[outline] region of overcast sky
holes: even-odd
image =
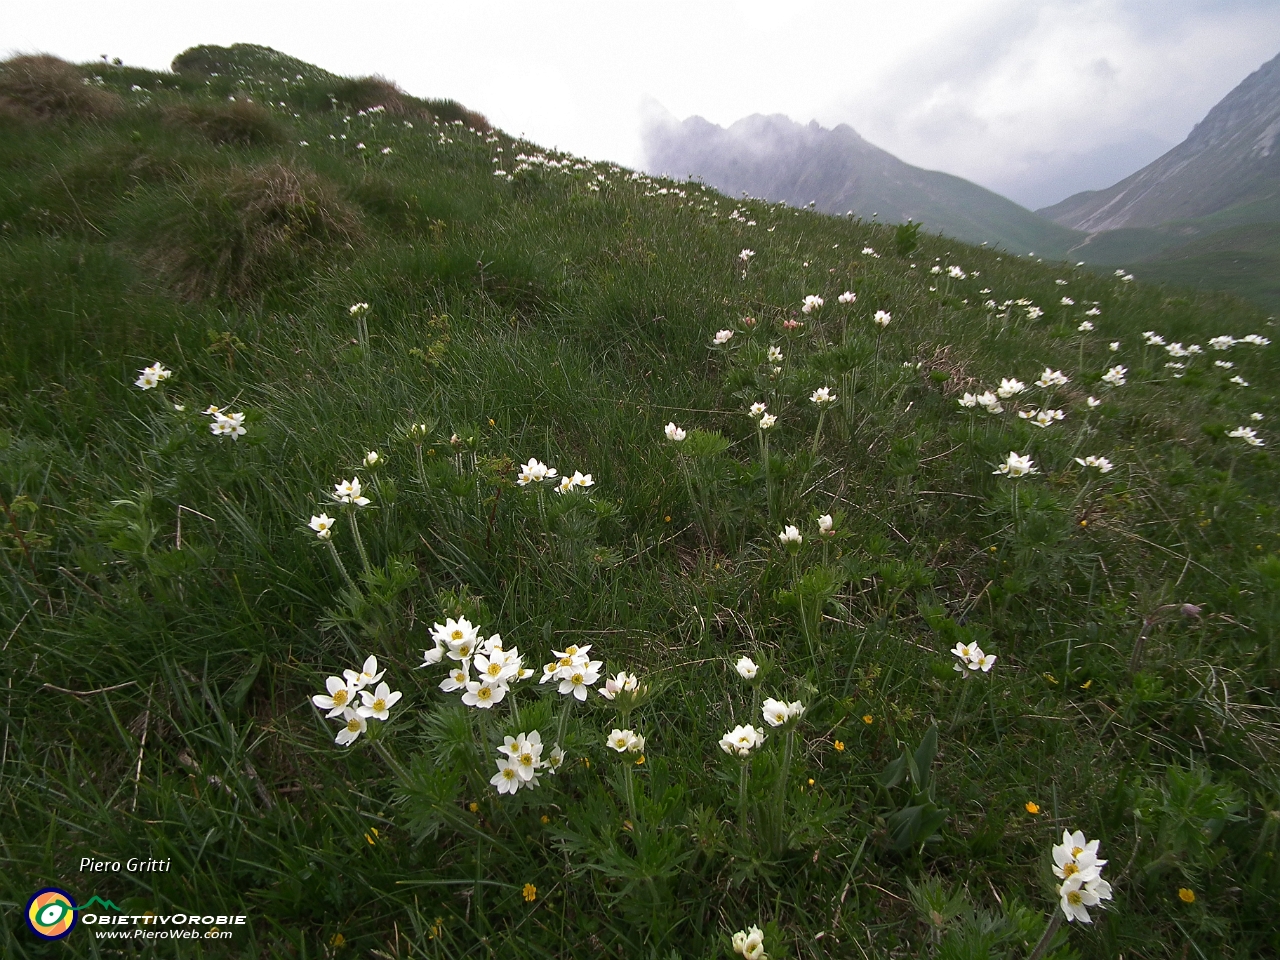
[[[595,158],[640,165],[642,115],[655,102],[681,119],[696,113],[723,126],[752,113],[783,113],[801,122],[849,123],[867,139],[911,163],[964,176],[1034,208],[1081,190],[1104,187],[1137,169],[1183,139],[1202,115],[1253,70],[1280,52],[1280,0],[786,0],[782,2],[625,2],[621,0],[497,0],[493,2],[222,0],[207,4],[149,0],[3,0],[0,51],[48,52],[82,62],[106,53],[136,65],[164,69],[179,51],[199,43],[259,42],[342,74],[381,73],[418,96],[451,96],[484,113],[504,130]]]

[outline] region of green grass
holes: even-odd
[[[0,647],[5,679],[0,787],[5,956],[108,955],[84,925],[63,946],[38,944],[19,917],[31,893],[47,884],[143,910],[248,914],[232,941],[167,944],[156,956],[728,956],[730,934],[760,924],[769,956],[1027,956],[1057,905],[1049,851],[1066,827],[1099,839],[1115,899],[1060,934],[1054,957],[1262,956],[1280,949],[1274,906],[1280,844],[1280,523],[1272,453],[1226,435],[1242,424],[1275,441],[1277,346],[1209,350],[1214,335],[1275,334],[1257,308],[1227,296],[1186,295],[934,239],[899,257],[891,229],[754,203],[585,161],[516,171],[535,145],[457,125],[331,110],[323,71],[158,74],[90,67],[131,104],[122,116],[93,123],[5,119],[0,143],[0,491],[5,499]],[[580,705],[529,679],[487,716],[437,689],[446,666],[419,668],[432,624],[462,613],[515,646],[534,670],[569,643],[589,644],[608,672],[635,671],[650,693],[627,717],[594,693]],[[372,652],[405,699],[347,749],[308,698]],[[307,219],[248,217],[260,194],[229,192],[215,220],[216,186],[272,164],[322,185],[298,201],[314,217],[346,211],[359,230],[308,232]],[[565,769],[510,797],[488,787],[500,736],[533,729],[567,748]],[[279,141],[224,145],[167,118],[175,105],[210,110],[238,91],[269,107]],[[770,727],[747,777],[715,744],[734,724],[756,723],[763,696],[805,702],[788,767],[785,731]],[[294,256],[277,245],[237,285],[195,284],[243,230],[235,257],[259,248],[266,222],[300,241]],[[1072,379],[1044,402],[1034,386],[995,417],[956,403],[1013,375],[1030,384],[1049,365]],[[563,497],[516,485],[516,466],[533,456],[596,485]],[[358,472],[373,503],[358,514],[368,570],[332,486]],[[167,874],[80,874],[84,858],[172,857]],[[999,658],[991,673],[964,681],[951,667],[956,642],[977,642]],[[1206,349],[1176,378],[1142,331]],[[324,509],[340,518],[332,542],[358,586],[350,588],[306,521]],[[208,404],[246,412],[246,434],[235,442],[209,433]],[[615,725],[646,736],[643,766],[604,746]],[[991,474],[1012,449],[1033,457],[1041,473],[1017,482]],[[777,416],[765,459],[747,407],[759,399]],[[1015,414],[1038,404],[1065,409],[1066,420],[1042,431]],[[175,373],[160,391],[135,388],[138,369],[159,360]],[[1109,456],[1113,473],[1084,477],[1073,457]],[[766,666],[757,688],[732,669],[744,653]],[[808,395],[824,384],[839,397],[821,423]],[[776,536],[790,522],[806,539],[792,555]],[[1130,371],[1123,388],[1098,382],[1118,362]],[[669,420],[691,432],[679,447],[662,436]],[[347,309],[368,301],[366,338]],[[830,513],[836,536],[820,538],[815,518]],[[1095,301],[1094,333],[1076,330]]]

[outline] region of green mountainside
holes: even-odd
[[[1251,303],[1042,262],[902,227],[805,211],[547,150],[508,135],[457,102],[418,98],[377,77],[344,78],[257,45],[187,50],[167,72],[21,56],[0,63],[0,824],[3,957],[767,957],[1080,958],[1280,956],[1280,493],[1274,457],[1280,378],[1274,322]],[[1260,231],[1237,239],[1274,257],[1276,237]]]

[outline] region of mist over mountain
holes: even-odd
[[[1041,217],[1002,196],[959,177],[915,167],[868,142],[847,124],[828,129],[815,122],[803,125],[781,115],[752,115],[724,128],[697,116],[680,121],[666,113],[651,117],[643,136],[646,170],[674,177],[695,177],[729,194],[747,194],[800,207],[813,203],[816,210],[894,223],[912,220],[922,223],[926,231],[938,232],[972,243],[986,243],[1022,254],[1033,252],[1046,257],[1063,257],[1084,236]]]
[[[1280,54],[1255,71],[1220,101],[1181,143],[1150,164],[1105,190],[1082,192],[1037,212],[1064,226],[1089,232],[1144,227],[1214,216],[1223,224],[1280,220]]]

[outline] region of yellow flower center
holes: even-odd
[[[461,656],[466,657],[470,656],[471,648],[469,644],[464,644],[460,647],[459,652]]]
[[[531,766],[533,763],[533,758],[531,754],[527,753],[520,754],[519,761],[522,766]]]
[[[481,687],[477,692],[477,698],[481,700],[487,700],[491,698],[492,694],[492,690],[487,687]]]
[[[1068,893],[1066,898],[1069,903],[1074,906],[1080,906],[1083,902],[1082,894],[1077,890],[1073,890]]]
[[[341,689],[333,694],[332,699],[335,706],[342,706],[347,703],[349,695],[347,689]]]
[[[486,672],[491,676],[495,677],[499,675],[502,669],[501,665],[495,662],[491,662],[488,667]]]
[[[511,768],[506,768],[502,772],[503,777],[508,780],[513,779],[516,775],[515,771]]]
[[[1073,863],[1068,863],[1063,866],[1063,869],[1064,878],[1068,878],[1080,871],[1077,865]]]
[[[354,717],[347,721],[346,728],[348,732],[357,733],[360,729],[360,723],[358,717]]]
[[[1077,846],[1072,847],[1072,856],[1077,857],[1084,852],[1082,847]]]
[[[463,638],[464,634],[462,630],[454,628],[456,629],[451,633],[451,639],[455,641],[459,641]]]
[[[565,657],[560,659],[558,663],[559,666],[570,666],[573,662],[571,657]]]
[[[387,707],[385,699],[381,698],[377,698],[373,702],[372,706],[375,712],[380,712],[385,711]]]

